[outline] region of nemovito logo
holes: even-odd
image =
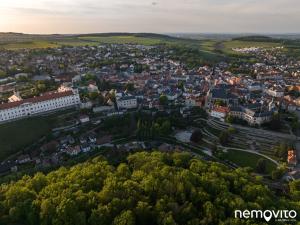
[[[294,210],[249,210],[242,210],[244,211],[239,210],[235,210],[235,218],[246,219],[265,219],[268,223],[273,217],[275,220],[282,221],[287,221],[294,220],[297,216],[297,212]]]

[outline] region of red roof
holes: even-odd
[[[224,113],[228,113],[230,111],[228,107],[217,106],[219,107],[215,107],[214,106],[213,111]]]
[[[41,102],[45,101],[59,98],[68,96],[73,95],[73,93],[70,89],[70,91],[60,92],[49,92],[45,93],[42,95],[37,97],[26,99],[20,101],[7,103],[0,104],[0,110],[8,109],[17,107],[25,103],[34,103]]]

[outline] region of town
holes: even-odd
[[[47,168],[53,166],[63,165],[70,160],[89,156],[103,152],[117,152],[156,148],[162,151],[183,151],[188,150],[198,157],[223,163],[232,168],[247,166],[252,167],[256,173],[263,174],[272,178],[276,184],[300,178],[299,158],[300,154],[299,130],[300,104],[300,61],[285,55],[282,47],[265,48],[252,46],[245,48],[235,48],[231,50],[243,54],[250,54],[255,58],[254,62],[231,62],[221,61],[214,65],[204,64],[194,68],[179,60],[173,49],[163,45],[119,44],[103,44],[95,46],[65,46],[57,48],[37,49],[22,49],[17,51],[0,50],[0,126],[28,119],[56,117],[61,118],[59,124],[52,123],[51,131],[28,145],[14,149],[15,153],[2,160],[0,171],[4,174]],[[252,164],[244,161],[254,157]]]

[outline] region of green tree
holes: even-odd
[[[162,95],[159,97],[159,101],[160,105],[166,106],[168,103],[168,99],[166,95]]]
[[[267,163],[266,159],[262,159],[262,158],[258,160],[256,166],[256,171],[259,173],[266,173],[266,169],[267,169],[266,167]]]
[[[197,130],[193,131],[192,136],[191,134],[190,141],[191,141],[195,143],[197,143],[201,142],[201,141],[203,137],[203,135],[200,129],[195,129]]]
[[[1,70],[0,71],[0,79],[3,78],[5,78],[7,75],[5,71]]]
[[[134,83],[128,83],[125,85],[125,89],[129,92],[131,92],[135,91],[135,88]]]
[[[229,143],[230,135],[228,131],[222,131],[219,136],[219,140],[221,144],[221,145],[225,146]]]
[[[124,211],[119,215],[116,217],[115,218],[113,222],[113,225],[135,225],[135,218],[131,210],[128,210]]]

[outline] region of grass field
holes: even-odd
[[[164,43],[178,43],[177,40],[170,39],[170,40],[162,38],[156,37],[139,37],[131,35],[124,35],[116,36],[87,36],[68,38],[63,39],[59,40],[48,41],[44,40],[40,41],[34,41],[36,40],[26,42],[6,43],[0,44],[0,48],[4,48],[9,50],[28,49],[51,48],[60,47],[64,45],[69,46],[93,46],[101,44],[131,44],[152,45],[156,45]],[[178,42],[181,42],[180,39]]]
[[[72,39],[68,39],[52,42],[55,44],[59,46],[95,46],[99,45],[99,42],[91,41],[87,40],[83,40],[76,38],[70,38]]]
[[[21,150],[25,147],[31,144],[35,141],[44,136],[48,134],[52,127],[54,119],[52,119],[41,117],[36,118],[31,118],[0,125],[0,161],[11,155]]]
[[[116,35],[91,35],[83,36],[65,37],[58,40],[43,40],[33,39],[32,41],[9,43],[4,43],[0,44],[0,47],[7,49],[14,50],[22,49],[26,48],[30,49],[37,48],[50,48],[59,47],[63,45],[72,46],[85,46],[87,45],[92,46],[100,44],[135,44],[148,45],[171,44],[180,44],[187,45],[199,48],[204,54],[211,54],[218,55],[222,54],[229,55],[236,55],[240,54],[233,51],[232,52],[232,48],[257,47],[271,48],[272,47],[281,46],[281,44],[275,42],[253,41],[233,40],[220,42],[213,40],[200,40],[177,39],[166,36],[141,36],[133,34],[120,34]],[[289,43],[291,48],[296,47]],[[297,53],[298,49],[294,52]]]
[[[10,43],[4,44],[0,44],[0,47],[10,50],[27,49],[34,49],[51,48],[55,48],[63,46],[94,46],[99,44],[99,42],[92,41],[88,41],[76,39],[65,39],[67,40],[51,41],[42,41],[22,42]]]
[[[206,41],[202,41],[201,44],[201,49],[203,49],[203,50],[212,52],[216,50],[216,46],[217,42],[212,40],[204,40]]]
[[[4,48],[10,50],[26,49],[30,49],[47,48],[52,48],[59,47],[59,45],[48,41],[34,41],[30,42],[18,42],[14,43],[0,44],[0,48]]]
[[[67,110],[59,112],[47,116],[39,117],[34,117],[26,119],[16,121],[4,124],[0,124],[0,161],[3,160],[12,155],[23,150],[44,136],[50,134],[51,129],[60,126],[64,126],[77,112],[70,110]]]
[[[227,153],[224,154],[224,157],[228,160],[242,167],[250,167],[254,169],[256,168],[256,165],[259,159],[263,158],[263,157],[258,155],[246,152],[241,151],[231,150],[229,149]],[[267,159],[267,173],[271,173],[275,168],[276,170],[276,165],[271,161]]]

